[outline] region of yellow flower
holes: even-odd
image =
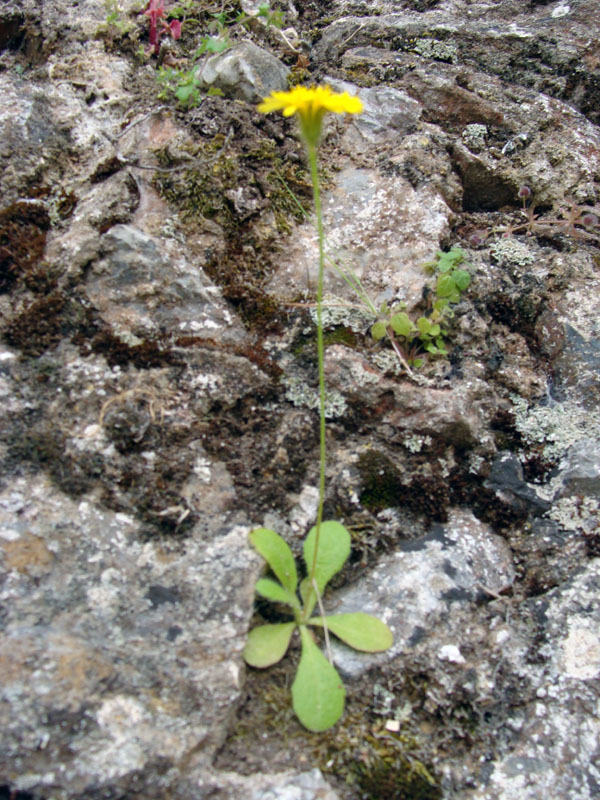
[[[358,97],[352,96],[346,92],[340,93],[333,92],[328,86],[306,87],[298,86],[286,92],[273,92],[259,104],[258,110],[264,113],[281,110],[285,116],[299,115],[302,132],[309,145],[316,145],[321,129],[322,119],[325,113],[330,112],[339,114],[350,113],[362,113],[362,103]]]

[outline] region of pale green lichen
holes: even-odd
[[[330,295],[324,297],[322,312],[323,330],[329,330],[339,327],[345,327],[357,333],[363,333],[368,330],[373,321],[373,314],[364,309],[343,304],[340,299]],[[310,316],[315,325],[317,324],[317,308],[310,308]]]
[[[421,451],[424,446],[429,446],[432,442],[431,437],[426,435],[424,436],[416,434],[412,434],[404,437],[402,444],[411,452],[416,453]]]
[[[600,437],[600,414],[584,409],[572,402],[558,403],[532,406],[523,398],[513,394],[512,399],[515,418],[515,426],[527,444],[543,444],[544,457],[553,460],[559,460],[574,443],[585,439],[596,439]]]
[[[502,267],[525,268],[532,265],[535,261],[536,257],[526,245],[513,238],[503,238],[494,242],[490,248],[490,254],[497,264]]]
[[[486,145],[485,141],[488,133],[487,127],[482,124],[474,123],[466,126],[462,132],[461,137],[464,143],[472,153],[478,153],[484,150]]]
[[[456,46],[451,43],[429,38],[421,38],[416,40],[413,47],[414,52],[424,57],[448,63],[456,63],[458,56],[458,51]]]
[[[376,384],[381,380],[381,376],[377,373],[364,368],[358,363],[350,365],[350,373],[357,386],[364,386]]]
[[[392,350],[383,350],[371,356],[370,361],[383,372],[398,375],[403,373],[404,369],[398,358]]]
[[[319,406],[319,395],[316,389],[308,385],[302,379],[294,377],[288,377],[283,379],[283,383],[286,388],[285,395],[286,399],[295,406],[311,409],[318,410]],[[325,416],[327,419],[343,416],[347,408],[346,402],[342,394],[335,390],[327,390],[325,398]]]
[[[548,513],[547,516],[557,522],[562,530],[591,534],[598,531],[600,524],[600,502],[597,498],[591,497],[570,496],[559,499]]]

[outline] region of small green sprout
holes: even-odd
[[[244,652],[245,661],[253,667],[264,668],[274,665],[283,658],[288,649],[294,630],[299,629],[302,652],[292,690],[293,708],[300,722],[311,731],[319,732],[327,729],[337,722],[344,710],[345,691],[341,678],[332,663],[323,655],[308,626],[319,627],[323,629],[328,650],[328,631],[350,646],[363,652],[376,652],[388,649],[393,644],[393,637],[388,627],[380,620],[363,612],[325,615],[322,608],[321,597],[329,580],[342,568],[350,552],[350,534],[344,526],[334,521],[321,522],[318,552],[315,548],[317,529],[313,526],[304,543],[303,552],[308,577],[315,563],[313,582],[307,577],[299,583],[293,554],[284,539],[272,529],[260,528],[250,534],[250,542],[265,559],[278,581],[264,577],[255,584],[257,593],[269,600],[287,605],[294,617],[293,621],[263,625],[255,628],[250,632]],[[312,615],[317,602],[321,613],[317,617]]]
[[[398,346],[396,336],[404,340],[411,354],[407,360],[412,366],[419,367],[424,362],[413,354],[416,343],[429,354],[447,356],[448,352],[444,338],[448,332],[443,326],[446,320],[454,316],[449,304],[459,302],[462,292],[470,285],[471,277],[470,272],[458,266],[464,261],[464,254],[460,247],[454,246],[449,252],[437,251],[436,259],[424,265],[425,269],[433,273],[436,279],[434,292],[436,297],[427,316],[421,316],[415,322],[400,308],[390,309],[386,302],[381,306],[377,320],[371,328],[371,336],[376,342],[388,336],[397,351]]]

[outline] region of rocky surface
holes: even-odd
[[[201,45],[220,32],[208,4],[192,3],[177,41],[164,34],[158,56],[148,44],[149,22],[132,0],[107,7],[103,0],[11,0],[0,11],[0,796],[17,800],[272,798],[479,800],[590,800],[598,796],[599,700],[600,427],[599,216],[600,205],[599,55],[596,0],[473,2],[469,0],[386,0],[278,3],[282,29],[260,16],[258,2],[223,4],[230,47],[215,55]],[[297,554],[315,515],[318,459],[314,292],[317,250],[309,178],[294,121],[257,113],[255,101],[288,82],[323,82],[361,96],[365,113],[350,120],[330,119],[320,150],[329,259],[325,316],[328,436],[327,513],[352,531],[352,555],[325,601],[331,610],[369,610],[390,622],[394,648],[373,658],[332,645],[348,691],[347,713],[333,731],[317,736],[301,730],[288,705],[297,652],[266,673],[245,668],[241,654],[251,624],[280,617],[253,597],[262,564],[246,542],[253,525],[276,527]],[[368,336],[374,319],[340,276],[339,267],[358,276],[375,306],[401,304],[414,319],[430,310],[433,280],[422,264],[455,244],[464,249],[471,282],[447,323],[448,357],[429,358],[411,373],[389,346]],[[180,86],[194,89],[187,106],[174,96]]]

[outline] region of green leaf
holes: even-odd
[[[328,581],[341,569],[350,553],[351,536],[344,526],[335,521],[321,522],[315,573],[315,578],[320,594],[322,594]],[[310,531],[304,543],[303,552],[308,574],[311,575],[316,539],[316,525]]]
[[[244,660],[251,666],[259,668],[266,668],[276,663],[282,659],[288,648],[292,634],[296,626],[295,622],[272,624],[257,627],[250,631],[243,653]]]
[[[272,530],[264,528],[260,528],[251,532],[249,537],[252,545],[265,559],[280,582],[290,593],[295,594],[298,582],[296,567],[293,555],[288,545],[279,534]]]
[[[400,336],[409,337],[414,329],[414,325],[406,313],[401,312],[395,314],[391,317],[390,324],[394,332]]]
[[[371,335],[374,340],[378,341],[385,337],[386,333],[386,323],[381,321],[377,321],[371,328]]]
[[[453,294],[457,291],[453,277],[449,274],[444,274],[438,278],[436,286],[437,297],[450,299]]]
[[[191,95],[196,91],[196,86],[193,84],[186,84],[178,87],[176,91],[175,90],[175,95],[180,102],[185,103],[189,100]]]
[[[393,636],[387,625],[376,617],[361,612],[351,613],[311,618],[308,623],[323,627],[325,622],[328,630],[347,644],[355,649],[367,652],[376,652],[385,650],[393,645]]]
[[[417,328],[421,334],[430,334],[433,326],[429,319],[425,317],[420,317],[417,321]]]
[[[288,605],[295,609],[299,609],[300,605],[297,597],[277,582],[267,578],[258,580],[255,586],[256,592],[262,596],[274,602],[280,602]]]
[[[464,253],[459,247],[453,247],[449,252],[445,253],[441,251],[436,252],[438,260],[437,265],[437,270],[440,272],[445,273],[451,270],[464,259]]]
[[[456,269],[452,274],[454,280],[457,287],[460,291],[464,291],[469,285],[471,281],[471,277],[470,273],[465,270]]]
[[[205,42],[205,47],[208,52],[215,53],[219,53],[223,51],[229,47],[229,42],[227,39],[223,39],[219,37],[209,37]]]
[[[433,337],[439,336],[441,329],[439,324],[433,324],[429,331],[429,335]]]
[[[412,361],[412,366],[413,366],[418,369],[418,368],[422,367],[424,362],[423,359],[417,358]]]
[[[292,686],[293,709],[304,727],[313,732],[321,732],[333,726],[343,714],[345,699],[345,690],[341,679],[335,668],[324,656],[314,641],[311,634],[305,626],[299,626],[302,644],[302,652],[296,676]]]

